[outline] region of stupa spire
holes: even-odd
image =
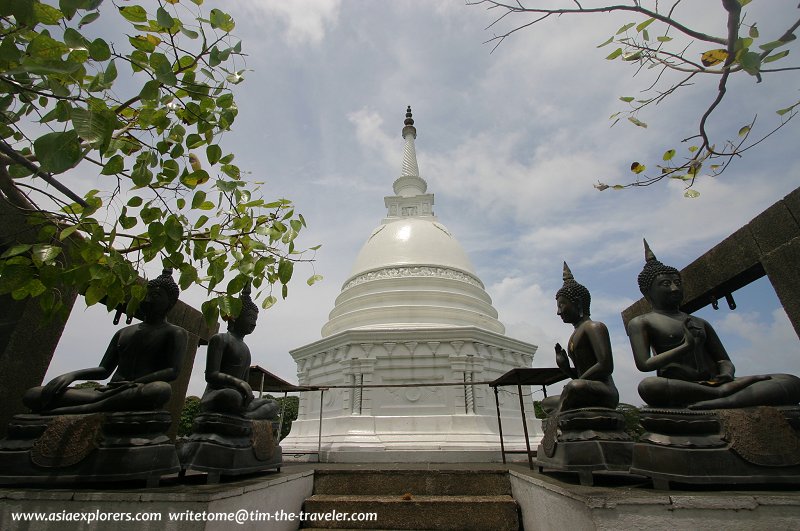
[[[408,106],[406,111],[402,135],[405,140],[401,174],[393,183],[394,196],[385,197],[385,203],[388,210],[387,219],[399,217],[433,217],[433,194],[427,194],[427,182],[419,176],[419,171],[415,149],[415,141],[417,134],[410,106]]]
[[[403,156],[401,176],[419,176],[419,172],[415,149],[415,140],[417,135],[412,114],[410,104],[406,112],[402,134],[405,141]]]

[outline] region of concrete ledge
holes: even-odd
[[[521,509],[524,529],[550,530],[579,529],[583,530],[654,529],[688,529],[763,530],[796,529],[800,520],[800,495],[790,495],[785,492],[723,491],[664,492],[646,489],[632,481],[630,486],[600,487],[585,487],[563,483],[554,478],[511,469],[510,473],[513,495]]]
[[[29,529],[44,530],[67,529],[92,530],[100,528],[186,531],[190,530],[259,529],[292,530],[297,529],[298,522],[287,521],[283,522],[250,520],[239,525],[231,521],[170,521],[169,513],[235,513],[239,511],[273,513],[281,511],[299,513],[305,499],[312,495],[314,469],[281,473],[240,480],[234,483],[213,485],[189,484],[166,486],[155,489],[133,488],[110,490],[83,489],[75,491],[63,489],[33,489],[11,488],[0,489],[0,529]],[[107,513],[130,513],[137,516],[146,513],[160,513],[160,520],[133,522],[18,522],[12,520],[12,513],[92,513],[96,511]]]

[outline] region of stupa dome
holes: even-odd
[[[432,210],[434,195],[427,193],[427,183],[419,176],[414,143],[416,132],[409,108],[403,132],[405,145],[401,175],[392,186],[396,195],[386,197],[387,217],[372,233],[362,248],[322,331],[323,337],[354,329],[397,329],[439,327],[475,327],[502,334],[506,329],[497,319],[497,313],[463,248],[445,226],[439,223]]]
[[[370,271],[403,265],[432,265],[450,268],[475,276],[474,269],[462,247],[444,225],[434,220],[408,217],[390,221],[377,227],[359,252],[351,272],[351,279]]]

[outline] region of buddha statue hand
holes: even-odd
[[[254,400],[254,395],[251,387],[246,381],[242,380],[239,386],[239,390],[242,395],[243,399],[243,404],[246,406]]]
[[[569,369],[569,362],[567,354],[564,348],[558,343],[556,343],[555,346],[556,363],[558,367],[567,370]]]

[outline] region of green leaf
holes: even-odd
[[[266,297],[264,301],[262,303],[262,307],[263,309],[267,309],[271,307],[277,302],[277,298],[275,296],[271,295],[267,297]]]
[[[105,297],[107,292],[105,287],[101,283],[97,282],[93,282],[87,289],[84,294],[86,306],[91,306],[97,303]]]
[[[215,145],[209,145],[206,149],[206,156],[209,163],[213,165],[217,163],[220,159],[222,155],[222,149],[218,145],[214,144]]]
[[[208,181],[210,178],[209,174],[203,169],[188,174],[181,177],[181,182],[188,187],[193,188]]]
[[[690,198],[696,198],[700,196],[699,192],[693,189],[688,189],[684,194],[685,197]]]
[[[759,48],[765,51],[770,51],[785,45],[789,41],[775,40],[777,41],[772,41],[759,46]]]
[[[210,22],[212,27],[220,29],[226,32],[229,32],[233,30],[235,26],[233,19],[228,14],[223,12],[220,10],[215,8],[210,11]]]
[[[111,83],[116,80],[118,74],[115,62],[113,59],[109,63],[104,74],[104,79],[105,83]]]
[[[205,225],[209,219],[209,217],[204,215],[203,215],[198,218],[198,219],[194,225],[194,228],[197,229]]]
[[[278,278],[282,284],[287,284],[290,280],[292,276],[293,270],[293,262],[286,260],[282,259],[279,263],[278,270]]]
[[[147,101],[156,101],[160,96],[159,90],[161,85],[160,81],[154,80],[150,80],[145,83],[142,88],[139,95],[142,100]]]
[[[167,236],[171,239],[175,241],[181,241],[183,237],[183,228],[181,224],[174,216],[170,216],[167,220],[164,226]]]
[[[662,157],[662,160],[667,161],[671,160],[674,156],[676,154],[676,150],[674,149],[670,149],[665,152]]]
[[[30,297],[36,297],[44,293],[47,289],[45,285],[38,279],[32,279],[27,283],[25,287]]]
[[[307,280],[307,284],[310,286],[317,282],[322,280],[323,279],[322,275],[321,275],[316,274],[312,276]]]
[[[237,317],[241,311],[242,301],[238,297],[234,297],[230,295],[223,295],[225,296],[218,297],[220,314],[224,317]]]
[[[37,2],[32,5],[34,18],[40,23],[47,25],[58,25],[59,22],[64,16],[61,11],[49,5]]]
[[[79,227],[79,225],[72,225],[62,230],[59,236],[59,240],[63,241],[76,231]]]
[[[759,74],[761,67],[761,61],[760,54],[753,52],[747,52],[743,53],[739,59],[739,62],[744,70],[749,74],[755,76]]]
[[[196,39],[200,36],[199,35],[198,33],[194,31],[189,29],[182,25],[180,28],[181,33],[191,39]]]
[[[143,203],[143,199],[139,196],[134,196],[127,202],[127,206],[134,207],[138,207],[142,205]]]
[[[93,12],[84,16],[79,23],[78,27],[80,28],[93,22],[99,18],[100,14],[99,12]]]
[[[159,7],[156,13],[156,18],[159,25],[166,29],[172,28],[175,23],[174,19],[163,7]]]
[[[641,121],[634,117],[628,117],[628,120],[635,125],[639,127],[648,128],[647,124]]]
[[[622,48],[618,48],[606,57],[607,60],[612,60],[622,55],[623,51]]]
[[[619,35],[625,32],[634,26],[635,26],[635,23],[629,23],[624,25],[617,31],[616,35]]]
[[[120,173],[124,171],[124,160],[122,156],[118,154],[116,154],[109,159],[104,166],[101,172],[102,175],[114,175]]]
[[[115,120],[112,113],[104,112],[96,112],[75,107],[72,111],[72,121],[78,136],[87,141],[94,147],[99,148],[109,143],[115,127]]]
[[[672,37],[666,36],[660,36],[656,39],[660,42],[670,42],[672,39]]]
[[[164,54],[158,53],[152,53],[149,62],[154,71],[155,76],[157,80],[166,85],[173,86],[177,84],[177,77],[173,71],[171,62],[169,60]]]
[[[790,50],[785,50],[773,55],[771,55],[763,59],[764,64],[765,63],[770,63],[774,61],[776,61],[785,57],[790,53]]]
[[[27,48],[27,52],[31,59],[60,60],[69,50],[66,45],[52,38],[48,35],[40,33],[31,41]]]
[[[632,97],[620,97],[619,99],[624,102],[631,102],[636,98]]]
[[[147,14],[146,10],[142,7],[138,5],[132,6],[119,7],[120,14],[127,20],[133,23],[143,23],[147,21]]]
[[[207,324],[212,325],[218,322],[219,316],[219,312],[218,303],[217,299],[213,299],[208,301],[203,302],[201,306],[201,311],[204,317]]]
[[[20,255],[26,252],[32,248],[32,244],[18,244],[11,247],[4,252],[0,255],[0,259],[4,259]]]
[[[749,133],[751,129],[750,126],[745,126],[741,128],[740,129],[738,133],[738,134],[740,137],[745,136]]]
[[[782,116],[792,111],[798,106],[796,105],[800,105],[800,101],[798,103],[786,108],[778,110],[775,112],[780,116]]]
[[[198,190],[194,195],[192,201],[192,208],[195,209],[199,208],[204,202],[206,198],[206,194],[203,190]]]
[[[614,36],[610,37],[609,38],[609,39],[604,42],[596,47],[597,48],[601,48],[609,44],[614,41]]]
[[[98,38],[88,44],[88,50],[93,60],[98,61],[104,61],[108,60],[111,56],[111,51],[108,45],[105,40]]]
[[[636,26],[636,30],[637,32],[641,32],[646,28],[652,23],[655,21],[655,18],[651,18],[641,23]]]
[[[61,253],[61,248],[53,245],[45,244],[37,244],[32,247],[31,256],[35,264],[39,267],[43,264],[50,262]]]
[[[749,28],[749,36],[754,39],[758,38],[759,36],[759,32],[756,25],[755,24]]]
[[[179,280],[179,284],[182,290],[188,289],[194,281],[195,282],[198,278],[198,274],[196,268],[188,264],[181,267],[181,271]]]
[[[227,294],[232,295],[238,293],[242,291],[249,280],[247,276],[240,274],[233,278],[228,284],[226,290]]]
[[[238,180],[241,178],[240,170],[236,165],[226,164],[221,167],[221,171],[233,179]]]
[[[34,141],[34,152],[38,160],[43,171],[55,173],[61,173],[75,166],[81,159],[81,153],[80,144],[77,133],[73,130],[65,132],[56,132],[45,134]]]

